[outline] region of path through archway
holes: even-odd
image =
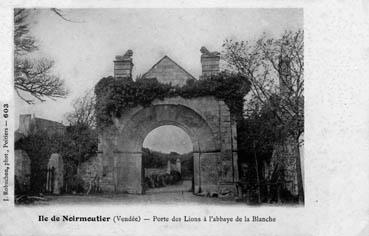
[[[193,147],[192,142],[188,134],[183,129],[173,125],[163,125],[151,131],[144,140],[142,151],[142,163],[144,175],[144,191],[148,194],[158,193],[191,192],[193,191],[193,182],[194,176],[193,165]]]

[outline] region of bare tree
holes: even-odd
[[[64,85],[64,81],[57,76],[53,74],[52,70],[54,63],[53,61],[46,58],[36,59],[32,59],[28,56],[39,48],[34,37],[30,35],[30,28],[27,19],[29,17],[31,9],[14,9],[14,43],[15,47],[14,51],[15,55],[14,62],[14,87],[16,92],[21,99],[30,104],[33,103],[35,98],[41,102],[45,101],[45,98],[50,98],[52,99],[65,97],[68,93]],[[27,98],[24,94],[28,94],[32,98]]]
[[[226,40],[223,46],[225,50],[224,54],[226,60],[231,68],[243,74],[252,82],[251,95],[247,100],[248,101],[245,112],[245,116],[256,113],[263,110],[268,109],[273,113],[277,121],[273,120],[273,125],[282,135],[280,140],[285,141],[292,139],[297,150],[296,159],[297,174],[299,198],[300,202],[304,202],[304,195],[302,179],[300,155],[299,150],[301,143],[301,135],[304,131],[304,55],[303,30],[293,32],[285,32],[280,39],[269,38],[265,35],[258,40],[254,44],[246,41],[236,42],[230,40]]]
[[[70,124],[70,125],[75,126],[81,126],[79,125],[85,126],[91,128],[95,128],[96,124],[95,115],[95,96],[93,90],[89,90],[82,96],[73,101],[73,111],[69,113],[67,113],[66,118]]]

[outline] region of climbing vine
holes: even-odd
[[[149,106],[153,100],[158,99],[162,100],[165,98],[179,96],[185,98],[193,98],[207,96],[213,96],[225,102],[228,106],[232,114],[242,117],[244,100],[245,95],[250,91],[250,82],[244,75],[222,72],[220,74],[198,80],[193,79],[188,81],[184,86],[174,86],[170,84],[164,84],[159,82],[155,79],[140,78],[135,81],[129,78],[122,78],[106,77],[100,80],[95,87],[96,101],[96,110],[97,124],[99,128],[108,126],[112,124],[112,116],[120,117],[122,112],[139,105],[144,106]]]
[[[51,154],[56,153],[60,154],[63,158],[65,173],[64,178],[68,185],[75,175],[79,164],[87,160],[92,156],[96,154],[97,148],[97,141],[98,143],[96,132],[85,125],[77,125],[75,126],[67,126],[64,133],[49,133],[45,130],[37,129],[32,130],[30,134],[18,140],[15,144],[15,150],[24,150],[30,158],[31,162],[31,186],[31,190],[37,193],[42,191],[42,185],[44,182],[41,170],[46,169],[50,158]]]

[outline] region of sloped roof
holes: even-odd
[[[158,79],[158,81],[166,83],[171,82],[183,84],[188,79],[195,79],[195,77],[194,77],[182,67],[176,63],[176,62],[166,55],[162,58],[149,69],[143,76],[144,77],[149,78],[154,77]]]

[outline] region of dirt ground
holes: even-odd
[[[140,195],[126,194],[119,194],[111,195],[107,194],[95,195],[69,195],[51,196],[47,196],[47,201],[38,201],[33,204],[38,205],[67,205],[74,204],[78,205],[89,204],[138,204],[136,203],[143,204],[191,204],[195,203],[204,204],[220,204],[224,205],[235,204],[241,204],[235,201],[224,200],[217,198],[213,198],[193,195],[192,192],[168,192],[166,193],[156,193]]]
[[[190,192],[191,188],[191,181],[182,181],[180,184],[146,190],[145,194],[141,195],[129,194],[96,194],[84,195],[80,194],[72,195],[73,194],[65,195],[53,195],[45,196],[46,201],[36,201],[31,205],[72,205],[107,204],[179,204],[214,204],[218,205],[243,204],[234,200],[227,200],[214,197],[213,198],[202,196],[197,196]]]

